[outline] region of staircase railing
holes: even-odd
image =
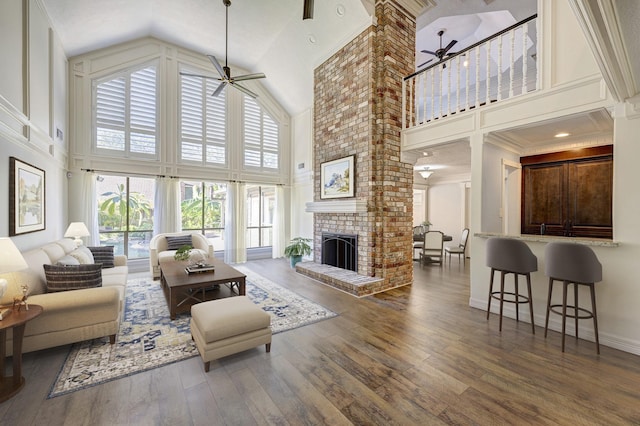
[[[445,59],[405,77],[403,83],[403,128],[406,129],[422,125],[447,116],[524,94],[538,88],[536,14],[493,35],[449,56]]]

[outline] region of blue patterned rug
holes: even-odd
[[[127,286],[124,320],[121,324],[115,345],[110,345],[107,338],[96,339],[72,345],[69,353],[50,391],[48,399],[179,361],[198,355],[196,348],[191,338],[189,325],[190,317],[188,313],[177,316],[175,320],[170,321],[168,308],[159,282],[149,279],[129,279]],[[335,313],[240,266],[236,266],[238,270],[247,275],[246,293],[251,300],[271,315],[271,326],[274,334],[313,323],[336,316]]]

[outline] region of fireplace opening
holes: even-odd
[[[321,263],[337,267],[348,270],[357,272],[357,235],[328,233],[322,233],[321,256]]]

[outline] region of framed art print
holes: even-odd
[[[10,185],[9,198],[9,218],[10,222],[9,231],[11,236],[23,234],[38,231],[45,229],[45,171],[13,157],[10,157],[10,174],[9,181]]]
[[[355,172],[354,168],[355,156],[351,156],[342,158],[322,163],[320,172],[321,186],[320,194],[322,199],[355,197],[355,183],[354,176]]]

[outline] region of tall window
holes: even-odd
[[[227,185],[223,184],[207,182],[189,181],[181,181],[181,204],[182,226],[182,231],[198,231],[205,235],[212,243],[215,249],[221,250],[224,246],[223,241]]]
[[[153,234],[154,186],[154,179],[113,176],[104,176],[96,184],[98,204],[98,216],[100,239],[100,246],[113,245],[115,254],[124,254],[130,259],[149,258],[149,243]]]
[[[226,91],[224,90],[216,97],[211,96],[220,83],[213,80],[189,76],[181,76],[180,131],[180,158],[184,161],[194,161],[205,165],[209,164],[226,165]]]
[[[94,84],[95,113],[94,120],[94,146],[97,151],[114,153],[119,152],[129,156],[156,156],[157,150],[156,136],[157,132],[157,96],[156,65],[151,65],[144,68],[125,72],[120,74],[116,77],[101,81]]]
[[[279,167],[279,131],[277,123],[271,118],[253,98],[245,95],[244,98],[244,167],[260,168],[266,171],[277,171]]]
[[[247,216],[247,248],[267,247],[272,245],[273,220],[275,204],[275,187],[269,186],[251,186],[247,185],[247,202],[246,206]]]

